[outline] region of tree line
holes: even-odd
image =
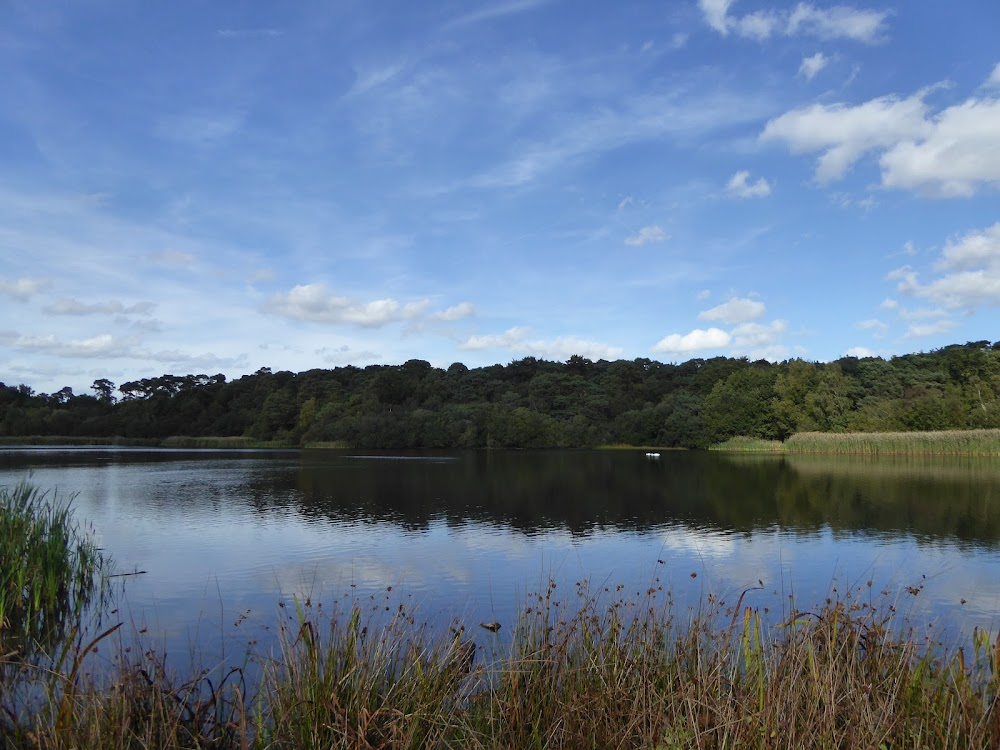
[[[52,436],[157,440],[173,436],[210,437],[238,436],[293,445],[330,441],[368,448],[561,448],[616,444],[701,448],[737,435],[779,440],[801,431],[857,432],[1000,428],[1000,342],[977,341],[884,359],[845,357],[827,364],[794,359],[778,363],[721,357],[668,364],[649,359],[594,361],[575,355],[563,363],[527,357],[504,364],[471,369],[458,362],[443,370],[416,358],[399,365],[350,366],[293,373],[265,368],[231,381],[223,375],[165,375],[115,385],[108,378],[94,381],[91,394],[76,394],[68,386],[53,394],[37,393],[27,385],[0,385],[0,437]]]

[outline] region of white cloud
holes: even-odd
[[[971,310],[980,306],[1000,304],[1000,269],[993,268],[961,272],[948,275],[936,280],[925,286],[917,286],[912,289],[912,293],[948,308],[962,308]]]
[[[544,340],[527,340],[530,328],[517,326],[509,329],[501,334],[472,336],[460,346],[464,349],[506,349],[546,359],[564,360],[574,355],[578,355],[592,359],[614,359],[620,357],[624,350],[604,343],[571,336],[556,337],[550,341]]]
[[[972,231],[955,240],[949,240],[934,266],[934,270],[943,274],[926,284],[920,282],[918,272],[908,265],[893,270],[886,276],[887,280],[896,282],[896,288],[899,293],[924,299],[947,309],[961,309],[972,311],[981,306],[1000,306],[1000,222],[985,229]]]
[[[899,310],[898,315],[899,319],[905,321],[917,321],[930,319],[944,317],[948,314],[945,310],[938,308],[922,308],[914,310],[904,309]]]
[[[139,340],[133,337],[123,338],[104,333],[90,338],[64,340],[51,335],[43,336],[27,336],[8,331],[0,331],[0,344],[22,352],[76,359],[135,359],[152,361],[167,365],[212,368],[239,367],[246,366],[246,357],[220,357],[214,354],[194,354],[173,350],[155,351],[139,347]]]
[[[937,335],[948,331],[956,325],[955,321],[947,320],[942,320],[934,323],[914,324],[910,325],[904,334],[904,338],[919,338]]]
[[[736,0],[698,0],[707,25],[725,37],[732,32],[738,36],[763,41],[775,34],[790,36],[810,36],[822,39],[846,39],[871,44],[880,41],[885,30],[885,22],[891,12],[859,9],[847,6],[838,6],[822,9],[801,1],[791,12],[768,9],[759,10],[743,16],[732,16],[728,13]]]
[[[364,302],[331,295],[323,283],[294,286],[288,293],[274,294],[264,306],[265,310],[287,318],[320,322],[345,323],[366,327],[379,327],[393,322],[418,318],[423,314],[428,304],[426,300],[405,305],[392,298]]]
[[[856,324],[856,327],[862,330],[870,331],[875,338],[883,338],[887,333],[889,326],[883,321],[876,319],[867,319]]]
[[[624,240],[625,244],[630,246],[639,247],[652,242],[659,242],[667,240],[670,237],[658,226],[652,225],[641,228],[637,233],[628,237]]]
[[[142,302],[127,306],[116,300],[94,303],[85,303],[75,299],[63,298],[45,307],[45,311],[52,314],[76,316],[93,315],[150,315],[155,308],[155,304],[148,302]]]
[[[987,80],[985,86],[993,88],[1000,88],[1000,62],[994,68],[991,74]]]
[[[62,341],[53,336],[24,336],[5,332],[0,334],[0,342],[22,352],[39,353],[72,358],[110,358],[127,356],[131,353],[136,341],[117,339],[108,333],[87,339]]]
[[[321,357],[325,363],[332,364],[336,366],[340,366],[360,362],[369,362],[376,361],[381,357],[378,353],[365,350],[353,350],[347,344],[336,348],[324,347],[315,350],[315,354]]]
[[[431,319],[441,321],[455,321],[467,318],[475,315],[475,308],[473,304],[468,302],[463,302],[431,315]]]
[[[846,356],[855,357],[860,359],[877,357],[878,355],[876,352],[866,347],[860,346],[852,347],[847,350],[845,354]]]
[[[706,300],[711,296],[712,292],[706,289],[699,292],[696,296],[697,300],[702,301]]]
[[[516,326],[509,329],[502,334],[482,335],[477,335],[469,337],[460,347],[464,349],[478,349],[511,348],[521,343],[529,333],[529,329],[525,327]]]
[[[732,333],[733,346],[738,350],[765,351],[774,345],[777,338],[787,330],[787,322],[783,320],[776,320],[769,323],[744,323],[733,328]]]
[[[705,17],[706,23],[712,28],[724,36],[729,33],[729,24],[728,11],[734,0],[699,0],[699,5]]]
[[[862,10],[846,6],[835,6],[824,9],[817,8],[811,4],[800,2],[789,17],[787,31],[789,35],[803,34],[823,39],[834,39],[843,38],[870,44],[879,42],[885,29],[885,22],[889,15],[889,11]]]
[[[0,279],[0,295],[8,296],[18,300],[27,300],[37,293],[50,285],[49,281],[45,279],[39,279],[22,278],[10,281],[4,279]]]
[[[765,314],[766,308],[765,303],[748,298],[733,297],[726,302],[703,312],[699,313],[698,318],[702,320],[717,321],[731,324],[743,323],[761,318]]]
[[[696,329],[685,335],[677,334],[671,334],[663,338],[652,347],[653,353],[676,354],[685,354],[701,350],[712,349],[718,349],[728,346],[732,339],[731,335],[725,331],[715,327],[707,329]]]
[[[790,111],[768,122],[760,136],[761,140],[782,140],[796,154],[821,151],[816,171],[817,182],[826,183],[841,178],[858,159],[871,150],[890,148],[904,141],[927,135],[933,128],[926,119],[927,107],[923,100],[924,91],[905,99],[892,96],[881,97],[856,106],[841,104],[815,104]]]
[[[943,250],[941,259],[934,267],[939,270],[964,269],[974,268],[984,265],[1000,266],[1000,221],[984,230],[969,232],[956,241],[950,239]]]
[[[893,310],[897,309],[899,304],[897,300],[889,298],[886,298],[880,303],[879,308],[885,310]]]
[[[761,177],[754,183],[749,182],[750,175],[749,171],[743,170],[735,173],[728,182],[726,188],[728,192],[740,198],[765,197],[771,193],[771,187],[765,178]]]
[[[795,154],[820,152],[815,175],[821,185],[842,178],[855,162],[868,153],[880,152],[881,183],[885,187],[913,190],[939,197],[972,196],[981,185],[1000,184],[1000,98],[969,99],[932,115],[924,99],[932,86],[904,99],[894,96],[879,97],[858,105],[837,104],[815,104],[789,111],[769,121],[760,136],[762,141],[781,140]]]
[[[798,72],[808,80],[812,80],[820,71],[828,65],[830,59],[821,52],[818,52],[811,56],[803,58]]]
[[[760,10],[738,18],[728,18],[729,26],[738,36],[759,41],[763,41],[771,37],[776,30],[781,26],[782,22],[778,14],[774,11]]]
[[[578,355],[594,360],[605,359],[612,360],[620,357],[624,350],[604,343],[579,338],[572,336],[556,337],[550,341],[543,340],[526,342],[525,350],[536,356],[546,359],[559,360],[565,360],[574,355]]]
[[[136,350],[129,355],[140,359],[144,359],[175,367],[202,369],[246,368],[248,359],[243,355],[232,357],[223,357],[213,354],[193,354],[177,350],[164,350],[160,351]]]
[[[892,146],[880,159],[883,186],[919,190],[942,197],[971,196],[980,184],[1000,184],[1000,99],[984,100],[969,99],[965,103],[947,108],[929,122],[925,131]]]

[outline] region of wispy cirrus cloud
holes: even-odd
[[[284,35],[284,30],[276,27],[242,28],[235,28],[227,27],[216,30],[216,35],[221,38],[226,39],[264,39],[280,37]]]
[[[112,358],[129,356],[134,350],[138,340],[117,338],[110,334],[103,334],[85,339],[75,339],[63,340],[51,335],[43,336],[29,336],[16,334],[12,332],[0,332],[0,342],[18,351],[36,353],[42,353],[56,356],[74,358]]]
[[[808,36],[825,40],[844,39],[869,44],[875,44],[883,39],[886,29],[886,22],[892,12],[863,9],[846,6],[819,8],[809,3],[800,2],[790,11],[767,8],[740,16],[729,14],[737,0],[698,0],[706,23],[722,36],[734,35],[763,42],[773,36]]]
[[[504,2],[494,3],[485,8],[457,17],[445,24],[445,29],[452,29],[514,15],[530,12],[550,3],[553,0],[508,0]]]
[[[452,187],[502,188],[527,185],[563,166],[632,144],[669,138],[702,138],[717,130],[758,120],[773,109],[766,98],[749,99],[739,94],[726,91],[696,94],[678,90],[674,92],[628,96],[619,102],[585,114],[576,113],[565,121],[556,118],[557,131],[549,138],[521,143],[510,157],[476,176]]]
[[[142,346],[140,339],[134,336],[121,337],[110,334],[102,334],[82,339],[66,339],[51,335],[39,336],[24,335],[9,331],[0,331],[0,344],[21,352],[71,359],[98,359],[102,360],[133,359],[177,366],[191,366],[218,368],[246,366],[246,356],[223,357],[213,354],[196,354],[180,350],[155,350]]]
[[[111,300],[104,302],[87,303],[71,298],[64,298],[42,308],[44,311],[52,314],[74,316],[99,315],[150,315],[154,310],[156,306],[153,302],[142,302],[126,305],[117,300]]]

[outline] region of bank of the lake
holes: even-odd
[[[764,453],[793,454],[798,453],[876,455],[1000,456],[1000,430],[994,429],[927,431],[917,432],[837,433],[806,432],[794,434],[784,441],[776,441],[745,437],[736,437],[711,447],[710,450],[743,453]]]

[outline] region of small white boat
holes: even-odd
[[[656,459],[660,458],[660,453],[656,452],[647,452],[645,457],[652,459]]]

